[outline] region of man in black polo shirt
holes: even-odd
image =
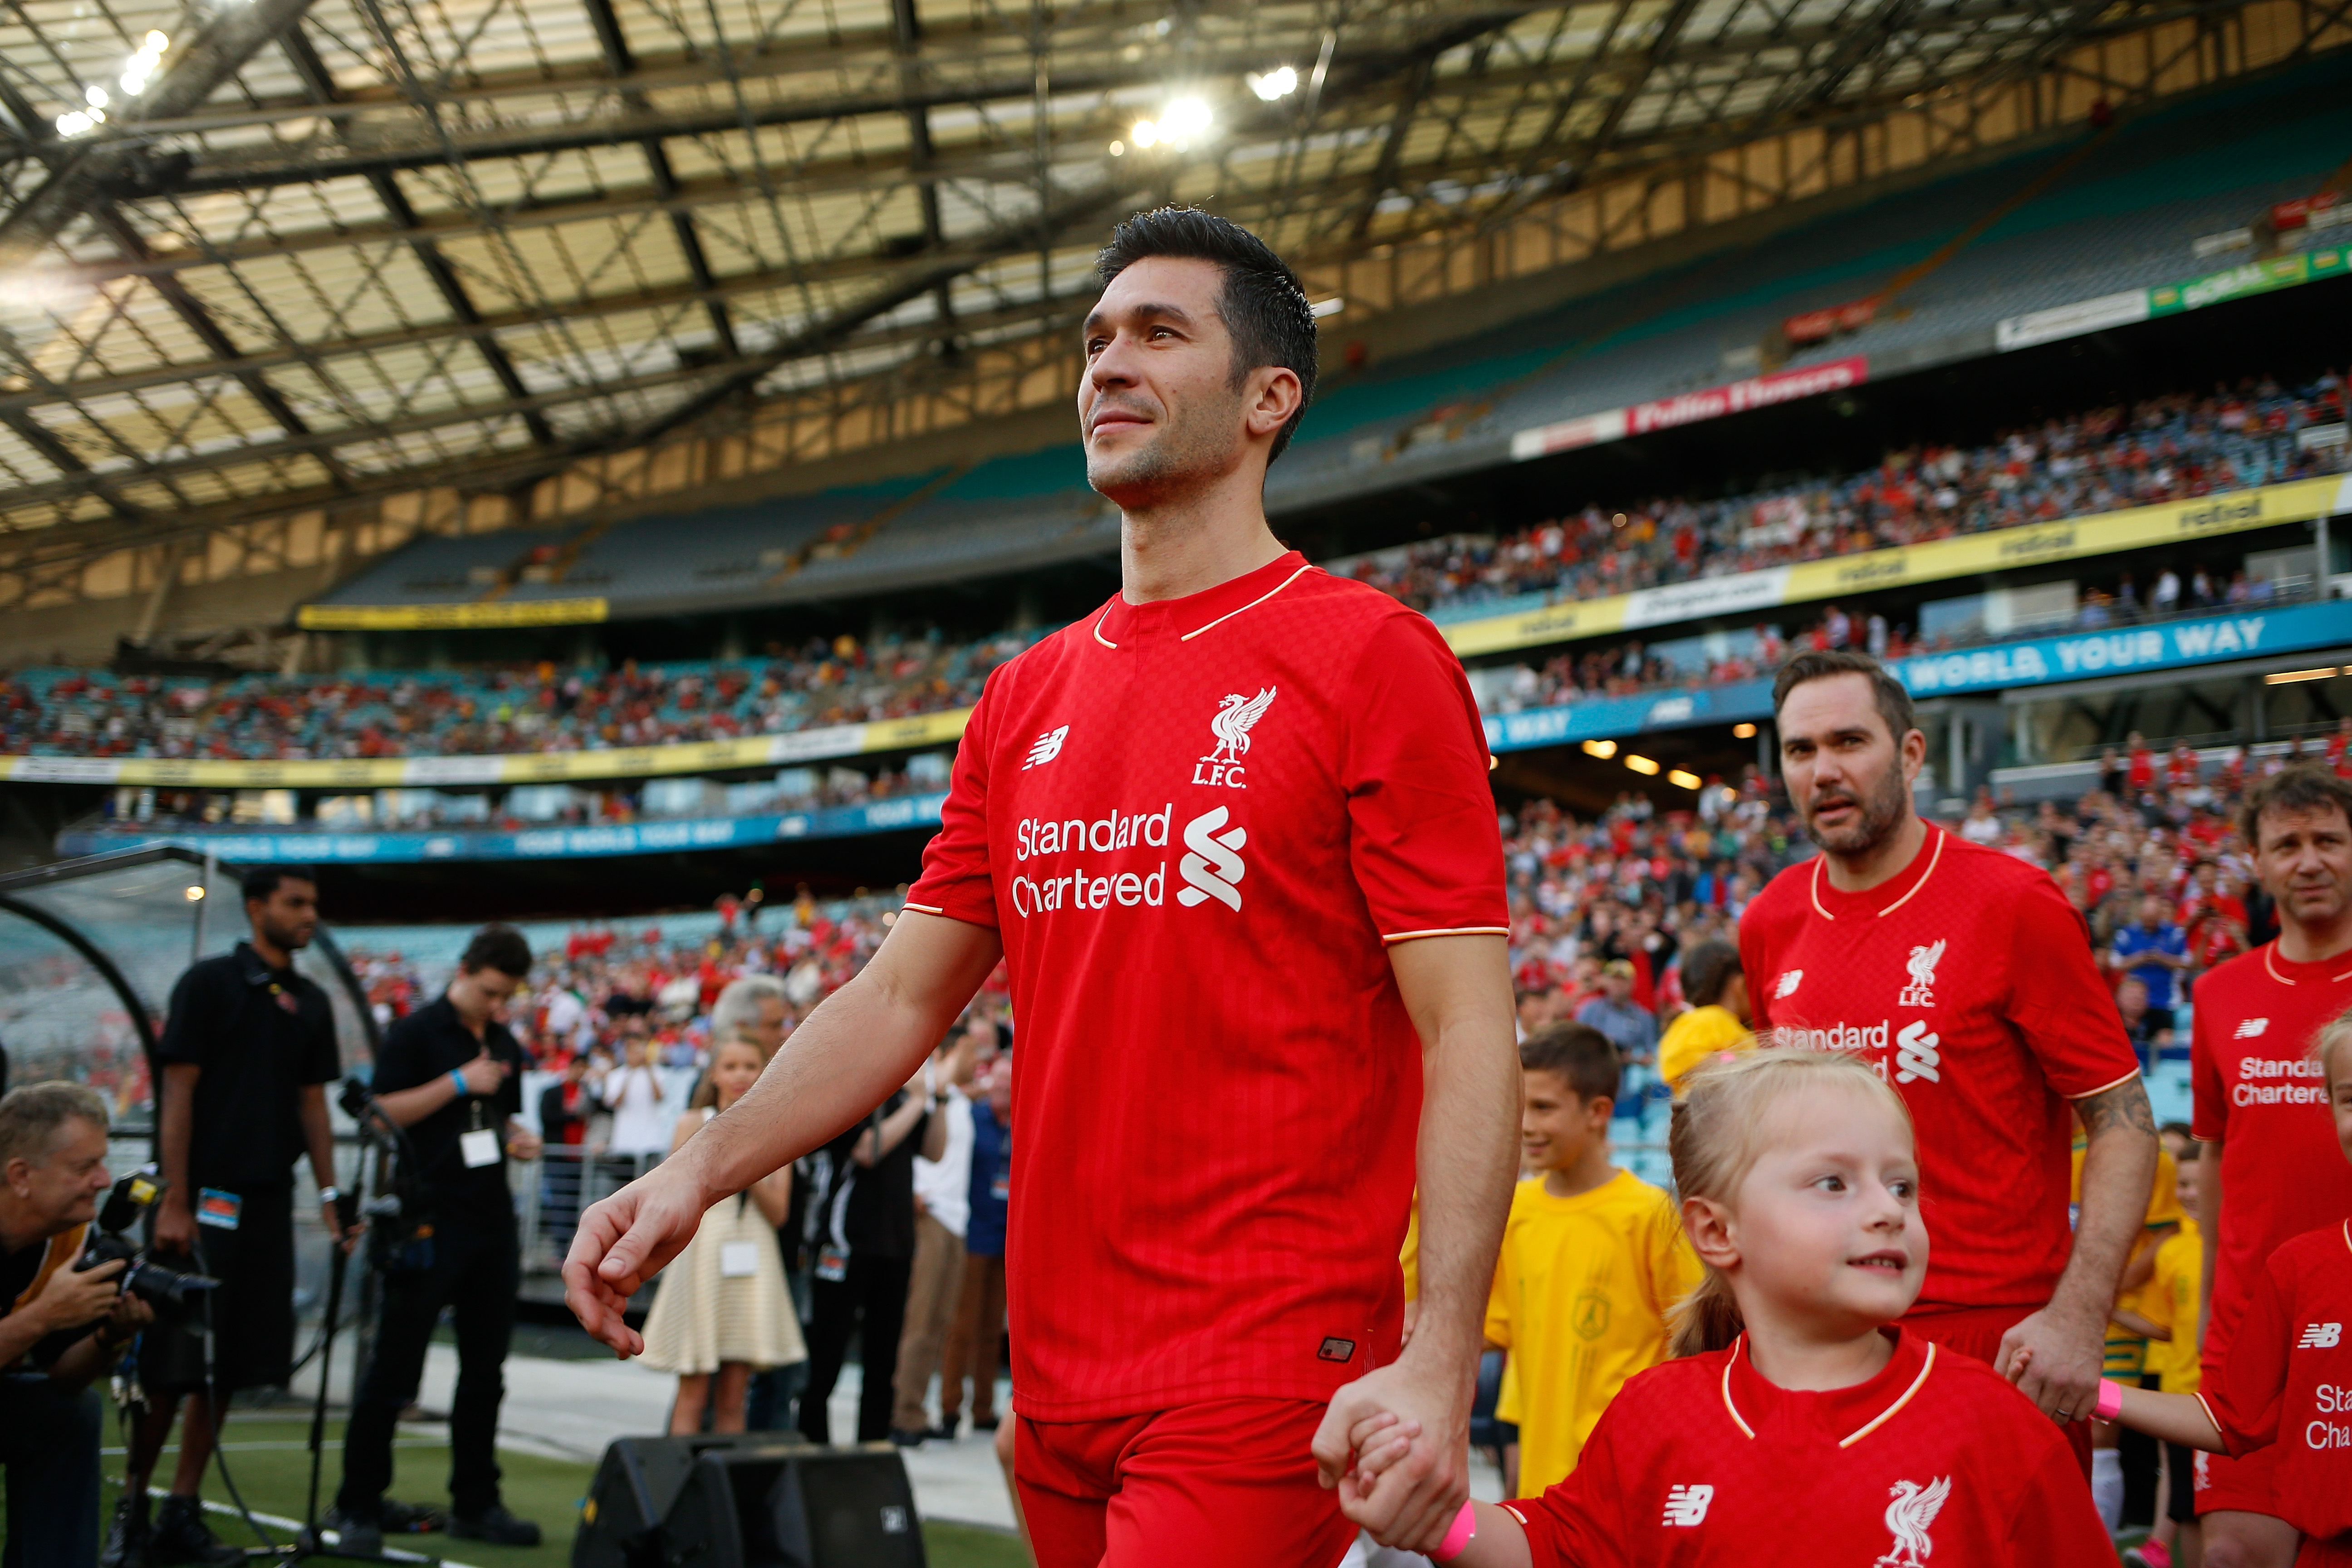
[[[156,1252],[223,1281],[196,1311],[210,1314],[210,1364],[195,1313],[145,1334],[139,1372],[148,1400],[134,1425],[122,1493],[100,1562],[108,1568],[185,1563],[241,1563],[243,1553],[220,1542],[207,1527],[196,1495],[217,1434],[215,1402],[240,1389],[284,1384],[291,1375],[294,1333],[293,1163],[307,1152],[331,1236],[336,1233],[333,1147],[324,1088],[341,1071],[332,1013],[324,991],[294,971],[294,954],[310,942],[318,922],[316,882],[307,870],[263,868],[246,874],[241,888],[250,936],[228,954],[194,963],[174,986],[157,1057],[161,1080],[157,1146],[167,1185],[155,1211],[152,1239]],[[186,1412],[170,1493],[150,1524],[147,1482],[172,1429],[184,1394]]]
[[[494,1442],[519,1278],[519,1242],[504,1162],[537,1158],[541,1141],[520,1119],[522,1052],[499,1015],[530,968],[530,946],[513,928],[491,924],[473,936],[443,997],[393,1025],[376,1059],[373,1089],[386,1113],[407,1131],[418,1167],[413,1173],[434,1227],[428,1240],[387,1262],[378,1336],[347,1429],[343,1478],[330,1524],[345,1551],[380,1552],[384,1491],[394,1478],[392,1443],[399,1413],[415,1397],[431,1334],[444,1307],[453,1308],[459,1371],[451,1413],[450,1533],[505,1544],[537,1545],[541,1529],[508,1510],[501,1502]]]

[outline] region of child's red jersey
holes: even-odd
[[[1576,1472],[1538,1499],[1505,1504],[1526,1526],[1536,1568],[1645,1568],[1786,1561],[1839,1568],[1927,1568],[1930,1562],[1977,1568],[2110,1568],[2116,1559],[2065,1433],[1983,1363],[1897,1329],[1893,1358],[1876,1377],[1853,1388],[1818,1393],[1790,1392],[1768,1383],[1744,1357],[1744,1339],[1729,1350],[1668,1363],[1630,1380],[1595,1430]]]
[[[1398,1258],[1414,1182],[1423,1055],[1392,974],[1388,947],[1417,938],[1508,934],[1500,841],[1481,720],[1460,665],[1427,619],[1369,586],[1326,574],[1294,554],[1194,596],[1134,605],[1118,597],[994,671],[961,739],[947,805],[908,907],[995,929],[1002,936],[1013,1001],[1015,1141],[1006,1257],[1018,1411],[1037,1421],[1087,1421],[1231,1397],[1318,1400],[1396,1354],[1403,1307]]]
[[[2352,953],[2309,964],[2284,960],[2274,942],[2210,970],[2196,982],[2191,1050],[2194,1135],[2207,1142],[2221,1141],[2221,1204],[2211,1296],[2201,1350],[2209,1370],[2226,1359],[2252,1285],[2271,1255],[2290,1239],[2352,1212],[2352,1170],[2337,1149],[2324,1082],[2310,1048],[2320,1027],[2352,1005]]]
[[[2206,1379],[2201,1397],[2234,1457],[2274,1442],[2277,1455],[2273,1492],[2289,1523],[2319,1541],[2352,1537],[2352,1344],[2345,1331],[2352,1321],[2352,1221],[2341,1221],[2294,1238],[2279,1247],[2254,1278],[2230,1353]]]
[[[2047,1303],[2070,1252],[2068,1101],[2135,1079],[2139,1065],[2095,963],[2083,920],[2043,870],[1929,826],[1913,863],[1885,883],[1860,892],[1839,892],[1818,857],[1780,872],[1743,914],[1738,935],[1758,1035],[1777,1044],[1857,1051],[1902,1093],[1916,1124],[1922,1178],[1921,1212],[1933,1248],[1915,1320],[1954,1310],[2010,1308],[2021,1316]]]

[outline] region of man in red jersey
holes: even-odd
[[[1789,661],[1775,682],[1782,770],[1792,804],[1822,855],[1782,872],[1746,910],[1739,933],[1758,1035],[1782,1044],[1862,1052],[1903,1095],[1916,1123],[1925,1216],[1937,1243],[1907,1325],[2011,1374],[2045,1414],[2065,1422],[2087,1416],[2095,1402],[2107,1320],[2121,1269],[2143,1220],[2156,1165],[2155,1128],[2135,1056],[2096,967],[2084,923],[2045,871],[1923,823],[1911,798],[1927,747],[1904,687],[1867,656],[1809,654]],[[2070,1106],[2088,1131],[2079,1215],[2069,1237]]]
[[[2242,833],[2254,852],[2257,873],[2275,902],[2281,934],[2273,942],[2214,967],[2196,983],[2192,1025],[2193,1132],[2213,1148],[2200,1163],[2200,1223],[2206,1256],[2202,1357],[2209,1379],[2217,1376],[2237,1335],[2251,1288],[2275,1249],[2293,1237],[2352,1213],[2352,1170],[2337,1149],[2326,1096],[2311,1047],[2321,1027],[2352,1005],[2352,785],[2318,761],[2290,767],[2258,783],[2242,808]],[[2196,1500],[2211,1568],[2281,1568],[2295,1560],[2299,1538],[2273,1486],[2284,1444],[2235,1458],[2214,1455],[2200,1459]]]
[[[619,1315],[627,1294],[681,1248],[709,1204],[835,1134],[908,1078],[1003,953],[1021,1027],[1013,1086],[1024,1128],[1012,1167],[1007,1258],[1021,1502],[1041,1568],[1180,1563],[1331,1568],[1354,1538],[1328,1487],[1351,1463],[1346,1435],[1378,1412],[1410,1413],[1430,1434],[1398,1480],[1399,1539],[1436,1544],[1467,1496],[1466,1429],[1486,1295],[1515,1173],[1517,1086],[1500,846],[1480,722],[1462,669],[1427,620],[1372,589],[1318,572],[1274,539],[1262,512],[1263,477],[1312,393],[1315,327],[1295,275],[1255,237],[1207,214],[1166,209],[1125,223],[1098,261],[1106,290],[1086,324],[1078,406],[1091,483],[1122,508],[1122,592],[993,673],[961,742],[942,824],[903,913],[868,968],[811,1015],[753,1090],[650,1175],[589,1213],[565,1267],[568,1299],[588,1330],[627,1354],[640,1344]],[[1421,1221],[1418,1323],[1402,1354],[1401,1245],[1417,1174]]]

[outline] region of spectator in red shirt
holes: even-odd
[[[2154,786],[2157,770],[2155,755],[2139,732],[2132,731],[2127,737],[2127,789],[2135,801]]]

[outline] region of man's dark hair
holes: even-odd
[[[1744,972],[1738,947],[1721,941],[1697,943],[1682,956],[1681,964],[1684,996],[1695,1008],[1717,1005],[1731,978]]]
[[[1878,660],[1867,654],[1845,649],[1801,652],[1782,667],[1773,683],[1773,710],[1776,721],[1790,692],[1799,686],[1818,679],[1851,673],[1863,675],[1869,679],[1876,709],[1889,726],[1891,736],[1898,747],[1906,733],[1916,727],[1912,700],[1906,689]]]
[[[1098,278],[1106,287],[1133,263],[1154,257],[1204,260],[1219,265],[1224,279],[1220,309],[1234,348],[1230,384],[1237,389],[1254,369],[1271,366],[1292,370],[1303,390],[1299,408],[1275,437],[1268,462],[1281,456],[1314,396],[1318,376],[1318,335],[1309,302],[1296,272],[1257,237],[1225,218],[1192,207],[1165,206],[1133,216],[1118,225],[1095,261]]]
[[[289,881],[310,882],[315,889],[317,882],[315,873],[308,867],[285,866],[255,868],[247,870],[240,879],[241,897],[247,901],[268,901],[283,883]]]
[[[460,960],[460,969],[467,973],[490,968],[518,979],[527,976],[531,967],[531,952],[526,938],[511,926],[497,923],[483,927],[471,938]]]
[[[2189,1124],[2177,1121],[2163,1122],[2158,1129],[2159,1135],[2174,1134],[2191,1142],[2191,1148],[2195,1147],[2193,1131]]]
[[[1622,1059],[1616,1045],[1591,1025],[1559,1020],[1536,1029],[1519,1047],[1523,1070],[1552,1072],[1560,1078],[1580,1100],[1618,1099],[1622,1082]]]
[[[2270,812],[2295,813],[2333,807],[2345,815],[2347,824],[2352,824],[2352,782],[2338,777],[2325,761],[2307,761],[2288,766],[2257,783],[2249,793],[2241,812],[2240,829],[2248,846],[2259,852],[2261,846],[2259,826],[2262,816]]]

